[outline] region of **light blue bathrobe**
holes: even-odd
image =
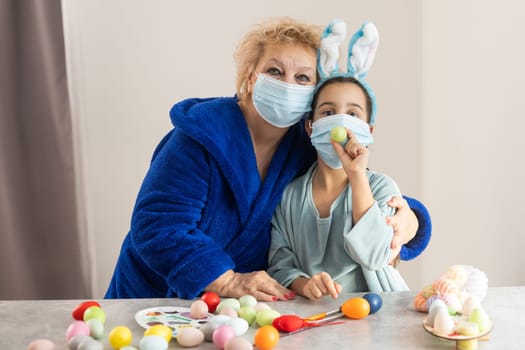
[[[400,274],[394,267],[388,264],[391,258],[390,246],[393,235],[392,227],[386,224],[386,216],[393,215],[393,210],[386,202],[394,196],[401,196],[399,188],[390,177],[376,172],[369,171],[368,176],[375,202],[355,225],[352,221],[351,187],[347,186],[332,205],[329,217],[320,218],[313,201],[312,190],[312,179],[317,167],[316,162],[306,174],[295,180],[286,188],[281,202],[277,208],[272,220],[272,239],[269,254],[269,273],[283,285],[288,286],[299,276],[309,277],[323,271],[328,272],[334,280],[341,284],[344,292],[379,292],[409,290]]]

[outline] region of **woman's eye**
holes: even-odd
[[[277,68],[273,67],[267,70],[267,74],[268,73],[273,76],[277,76],[281,75],[281,71]]]

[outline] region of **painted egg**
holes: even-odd
[[[226,315],[215,315],[208,320],[208,325],[209,325],[214,329],[215,329],[220,326],[225,324],[232,318]]]
[[[273,327],[274,327],[280,331],[288,332],[292,332],[304,327],[308,325],[302,318],[296,315],[288,314],[290,315],[282,315],[274,319],[272,323]]]
[[[74,321],[74,322],[70,324],[66,331],[66,340],[68,341],[75,336],[81,336],[79,335],[89,336],[90,334],[90,329],[89,327],[85,322],[81,321]]]
[[[331,130],[331,134],[330,135],[332,140],[339,143],[345,142],[347,139],[347,133],[344,127],[340,126],[336,126]]]
[[[77,350],[79,345],[83,342],[88,341],[94,339],[90,336],[83,335],[79,335],[71,338],[68,342],[68,348],[71,350]]]
[[[77,350],[103,350],[104,348],[103,344],[100,342],[93,339],[92,340],[88,340],[81,343],[79,345],[77,348]]]
[[[256,298],[251,295],[245,295],[239,298],[239,302],[241,307],[248,306],[254,307],[257,303],[257,302]]]
[[[89,326],[90,330],[90,336],[94,338],[95,339],[101,339],[104,335],[104,326],[102,322],[97,318],[92,318],[94,319],[90,319],[85,323]]]
[[[377,312],[382,306],[382,299],[380,295],[371,292],[364,295],[363,298],[368,301],[368,302],[370,306],[370,314],[373,314]]]
[[[220,313],[222,309],[223,308],[227,306],[233,308],[236,312],[240,307],[240,303],[237,299],[233,298],[226,298],[228,299],[223,299],[218,305],[215,312]]]
[[[208,314],[208,306],[205,301],[201,300],[196,300],[191,304],[190,309],[190,314],[192,318],[196,319],[200,319],[205,318]]]
[[[204,333],[200,330],[196,328],[192,327],[183,327],[185,328],[180,328],[176,336],[176,339],[179,345],[183,347],[195,347],[203,343],[204,339]]]
[[[200,299],[204,301],[207,304],[208,308],[208,312],[213,313],[214,313],[217,307],[220,302],[220,298],[218,294],[214,292],[204,292],[201,297]]]
[[[278,330],[274,327],[269,325],[258,328],[255,334],[254,338],[254,342],[257,348],[261,350],[271,350],[276,346],[279,341],[279,334]]]
[[[105,323],[106,319],[106,315],[105,313],[100,307],[96,306],[92,306],[88,308],[87,308],[84,313],[84,321],[95,318],[99,319],[102,323],[103,324]]]
[[[128,327],[124,326],[117,326],[111,330],[108,336],[108,340],[110,344],[113,348],[118,349],[131,344],[132,340],[132,332]]]
[[[256,311],[254,307],[248,306],[242,306],[238,311],[238,317],[245,319],[249,324],[251,324],[255,321],[256,317]]]
[[[256,311],[264,310],[268,310],[272,308],[268,305],[268,304],[260,302],[259,302],[254,306],[256,307],[254,307]]]
[[[229,306],[226,306],[222,308],[220,312],[220,315],[224,315],[228,316],[232,318],[237,318],[238,316],[238,314],[236,310]]]
[[[203,325],[199,328],[200,330],[204,335],[204,340],[208,342],[212,342],[212,337],[214,329],[209,323]]]
[[[165,338],[161,336],[155,335],[149,335],[145,336],[140,340],[139,345],[140,350],[167,350],[169,345]]]
[[[226,324],[231,318],[231,317],[224,315],[214,315],[209,319],[207,323],[200,327],[200,330],[204,333],[204,337],[206,341],[211,342],[214,340],[212,338],[214,330],[220,326]]]
[[[261,310],[256,312],[256,323],[260,326],[271,325],[274,319],[275,319],[281,315],[278,311],[271,309],[264,309],[266,310]]]
[[[164,338],[168,343],[171,341],[172,337],[172,330],[169,326],[162,324],[158,324],[149,327],[145,330],[144,334],[145,336],[154,335],[160,336]]]
[[[232,327],[235,332],[236,336],[241,336],[245,334],[249,328],[249,324],[248,323],[245,319],[236,317],[231,319],[227,322],[228,325]]]
[[[28,346],[27,350],[53,350],[56,348],[56,344],[50,340],[48,339],[36,339],[31,342]]]
[[[224,350],[251,350],[253,349],[253,345],[247,340],[241,337],[234,337],[236,338],[229,339],[226,343],[224,347]]]
[[[236,337],[235,331],[234,330],[231,326],[227,325],[222,325],[215,329],[212,336],[213,342],[216,347],[220,349],[223,349],[226,342],[227,341],[232,338]]]
[[[99,303],[95,301],[91,300],[87,301],[85,301],[79,304],[72,312],[72,317],[76,320],[83,321],[84,319],[83,318],[85,310],[90,307],[93,306],[101,307]]]
[[[342,306],[341,305],[341,310],[346,317],[353,319],[361,319],[367,316],[370,312],[370,305],[366,299],[358,297],[354,297],[356,298],[351,298],[344,302]]]

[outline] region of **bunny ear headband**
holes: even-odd
[[[364,23],[358,31],[354,34],[349,43],[347,63],[347,72],[340,72],[338,66],[340,47],[346,36],[346,23],[338,19],[334,19],[326,28],[321,37],[320,46],[318,52],[318,71],[320,76],[320,80],[316,87],[316,91],[329,80],[336,77],[352,77],[359,81],[368,93],[372,102],[369,125],[375,124],[376,110],[376,102],[375,95],[370,87],[364,80],[373,62],[378,47],[379,39],[379,35],[376,27],[373,23],[369,22]]]

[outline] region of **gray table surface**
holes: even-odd
[[[455,343],[434,337],[423,329],[422,322],[426,314],[411,310],[409,306],[416,292],[383,293],[383,307],[379,312],[361,320],[351,320],[343,317],[343,324],[315,328],[296,334],[281,338],[275,349],[451,349],[455,349]],[[25,349],[32,340],[46,338],[55,342],[59,349],[66,349],[65,331],[72,321],[71,311],[83,300],[24,300],[20,301],[0,301],[0,349]],[[525,286],[489,288],[487,297],[482,303],[493,321],[494,327],[490,335],[490,340],[479,342],[479,349],[525,349]],[[105,349],[112,349],[107,340],[107,335],[112,328],[119,325],[129,326],[133,333],[133,345],[137,346],[145,331],[135,321],[134,316],[139,310],[159,306],[172,306],[189,307],[192,301],[177,299],[131,299],[127,300],[103,300],[99,301],[107,316],[103,341]],[[315,303],[300,297],[293,301],[268,303],[272,308],[283,314],[294,314],[304,317],[337,308],[350,297],[364,295],[362,294],[342,294],[336,301],[328,297]],[[198,349],[217,349],[213,344],[204,342]],[[173,339],[168,349],[182,348]],[[245,337],[253,337],[254,328]]]

